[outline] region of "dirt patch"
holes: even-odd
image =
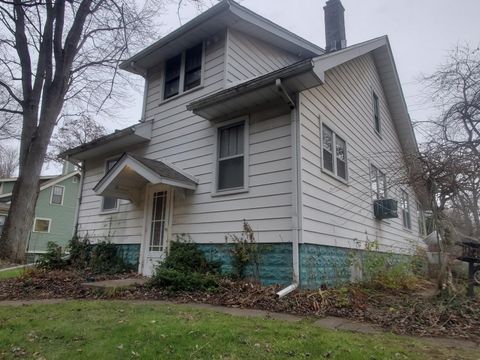
[[[3,269],[9,268],[17,266],[21,265],[20,264],[16,264],[8,262],[3,261],[5,260],[0,260],[0,270]]]
[[[101,280],[129,278],[132,274],[91,278],[87,275],[70,271],[57,271],[47,272],[32,270],[19,278],[0,281],[0,300],[60,299],[64,298],[89,299],[160,300],[172,301],[180,303],[201,303],[224,306],[235,308],[265,310],[271,312],[313,317],[331,316],[344,318],[390,330],[398,334],[428,337],[445,337],[468,340],[480,343],[480,299],[471,299],[460,297],[445,299],[434,297],[426,297],[418,291],[407,291],[383,292],[365,289],[354,285],[344,288],[312,291],[298,290],[281,299],[277,299],[276,292],[281,288],[277,286],[266,287],[246,282],[223,281],[220,288],[214,292],[188,292],[172,294],[160,289],[151,288],[147,285],[138,285],[127,288],[118,288],[103,290],[81,286],[86,280]]]

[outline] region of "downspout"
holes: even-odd
[[[292,284],[281,290],[276,294],[278,298],[282,298],[298,288],[299,284],[299,272],[300,268],[299,263],[299,237],[301,228],[300,223],[301,219],[300,215],[299,202],[299,139],[298,112],[296,104],[298,104],[298,97],[296,103],[289,95],[282,83],[280,79],[276,79],[276,86],[282,97],[291,110],[290,114],[291,118],[292,160],[292,263],[293,271]]]
[[[83,193],[83,189],[85,174],[85,169],[84,164],[80,163],[74,163],[80,168],[81,172],[79,190],[77,200],[77,204],[75,212],[75,223],[72,236],[76,236],[78,232],[79,215],[79,211],[81,203]],[[69,157],[67,156],[65,160],[69,162]]]

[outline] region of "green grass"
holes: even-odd
[[[389,334],[371,335],[324,330],[315,326],[309,321],[290,323],[258,318],[246,318],[220,314],[215,312],[174,305],[140,305],[117,302],[73,301],[60,304],[16,307],[0,307],[0,359],[137,359],[324,359],[438,359],[479,359],[464,353],[460,353],[443,347]]]
[[[25,269],[23,268],[18,268],[20,269],[15,269],[3,271],[0,271],[0,280],[5,279],[14,278],[19,276],[24,273]]]

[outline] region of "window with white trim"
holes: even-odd
[[[426,221],[425,214],[424,210],[422,206],[418,201],[417,204],[417,219],[418,223],[419,235],[424,236],[428,235],[427,234],[426,225]]]
[[[113,211],[117,209],[118,207],[118,199],[114,197],[106,196],[104,196],[102,202],[102,211]],[[106,173],[112,169],[118,160],[119,159],[110,159],[106,161],[105,173]]]
[[[401,190],[401,204],[402,214],[403,226],[408,229],[411,229],[411,217],[410,208],[409,197],[408,193],[404,190]]]
[[[347,180],[348,175],[347,158],[347,146],[345,141],[328,127],[324,124],[322,124],[322,167],[323,169],[344,180]]]
[[[51,194],[51,204],[60,205],[64,204],[63,203],[64,191],[64,186],[63,186],[56,185],[52,187]]]
[[[245,121],[233,124],[218,128],[217,151],[217,190],[220,191],[240,189],[245,188],[245,128],[246,130]]]
[[[51,219],[49,219],[35,218],[33,232],[42,233],[50,233]]]
[[[374,119],[374,123],[375,129],[378,134],[380,134],[381,130],[381,123],[380,112],[379,99],[376,93],[374,91],[373,96],[373,101]]]
[[[165,64],[165,75],[163,99],[165,100],[201,85],[202,66],[203,58],[203,43],[201,43],[167,60]]]
[[[373,200],[378,200],[386,198],[387,192],[387,188],[386,175],[375,166],[371,164],[370,170],[371,188],[372,196]]]

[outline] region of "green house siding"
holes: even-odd
[[[1,191],[0,194],[4,194],[11,193],[13,190],[14,185],[15,181],[5,181],[0,188]]]
[[[51,219],[50,228],[50,233],[31,232],[28,247],[28,253],[46,252],[48,242],[52,241],[63,247],[67,245],[73,234],[76,211],[78,202],[79,186],[79,177],[75,175],[56,184],[64,187],[64,196],[62,205],[50,204],[52,186],[40,191],[35,212],[35,218]]]

